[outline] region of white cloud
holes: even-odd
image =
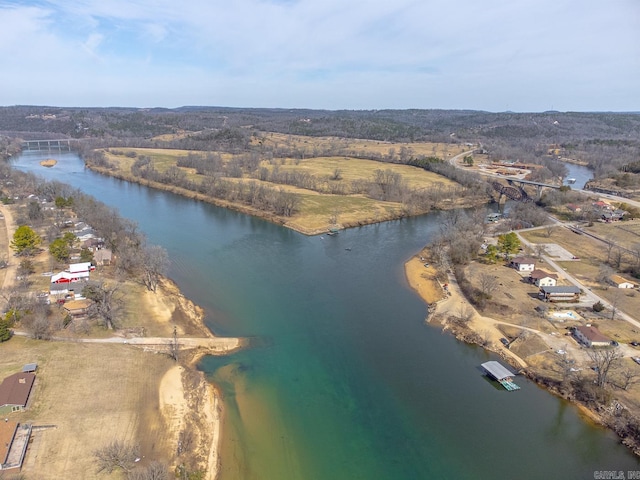
[[[504,109],[507,103],[512,110],[543,110],[564,103],[567,109],[640,109],[640,96],[635,85],[640,73],[640,5],[634,0],[584,1],[579,4],[568,0],[522,0],[517,2],[460,0],[454,4],[445,0],[369,0],[305,0],[286,2],[258,0],[189,0],[181,3],[174,0],[49,0],[33,6],[0,6],[0,51],[13,73],[12,78],[0,78],[0,103],[33,103],[34,77],[45,70],[59,68],[58,81],[49,76],[49,88],[37,90],[49,105],[71,98],[88,105],[120,104],[153,105],[207,104],[339,108],[419,107]],[[78,44],[83,46],[84,55],[78,55]]]

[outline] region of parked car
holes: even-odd
[[[636,341],[632,341],[631,343],[630,341],[630,345],[634,346],[635,347],[640,346],[640,343]]]
[[[632,360],[636,363],[640,365],[640,357],[632,357]]]
[[[510,342],[505,338],[500,338],[500,342],[506,347],[508,347]]]

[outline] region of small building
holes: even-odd
[[[556,274],[550,273],[540,269],[536,269],[532,271],[529,277],[531,283],[532,283],[539,287],[548,286],[556,286],[558,277]]]
[[[91,262],[80,262],[82,263],[78,263],[70,264],[69,267],[68,272],[72,274],[85,273],[86,273],[88,278],[88,276],[90,271],[95,270],[95,267],[91,266]]]
[[[89,308],[93,302],[91,300],[84,298],[86,299],[81,299],[66,301],[63,306],[64,310],[72,317],[82,317],[88,314]]]
[[[38,367],[37,364],[38,363],[30,363],[23,366],[22,371],[24,373],[32,373],[36,371]]]
[[[513,381],[514,374],[500,363],[496,361],[489,361],[482,364],[481,366],[487,375],[491,378],[497,381],[510,391],[520,389]]]
[[[577,286],[544,286],[541,287],[538,295],[542,300],[550,302],[578,302],[582,291]]]
[[[582,207],[578,205],[570,203],[571,204],[567,204],[567,208],[572,211],[577,213],[582,211]],[[574,182],[575,184],[575,181]]]
[[[105,266],[111,264],[112,258],[112,251],[107,248],[103,248],[94,251],[94,260],[97,265]]]
[[[4,379],[0,385],[0,415],[4,415],[16,411],[22,411],[26,407],[35,379],[35,374],[28,372],[20,372],[9,376]]]
[[[573,335],[576,339],[578,341],[588,347],[606,346],[611,345],[610,339],[604,336],[596,327],[590,326],[579,326],[574,328]]]
[[[524,272],[528,271],[531,272],[535,270],[536,259],[529,257],[516,257],[510,260],[510,265],[515,269],[520,272]]]
[[[617,288],[628,289],[633,289],[635,286],[635,284],[626,279],[620,275],[614,274],[609,277],[609,282],[614,286]]]

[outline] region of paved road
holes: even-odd
[[[559,277],[563,278],[570,283],[582,289],[584,293],[580,305],[585,306],[590,306],[600,301],[607,308],[612,309],[613,307],[609,302],[596,294],[557,264],[553,259],[546,255],[541,256],[545,262],[558,273]],[[640,322],[631,316],[617,308],[616,316],[620,318],[640,329]],[[533,244],[522,237],[523,236],[518,235],[523,245],[525,245],[534,250],[535,250]]]

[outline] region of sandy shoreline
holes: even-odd
[[[222,355],[243,347],[242,339],[230,338],[221,346],[199,347],[195,350],[190,350],[181,354],[180,362],[166,372],[161,380],[159,388],[160,409],[177,451],[190,448],[197,452],[197,457],[204,460],[197,466],[206,472],[204,479],[213,480],[218,476],[220,465],[219,451],[222,434],[222,408],[220,395],[215,386],[207,381],[204,373],[196,369],[196,365],[204,355]],[[165,280],[165,285],[169,285],[168,294],[185,315],[189,321],[203,329],[211,339],[219,339],[202,322],[204,312],[180,293],[178,287],[172,282]],[[185,441],[181,436],[181,432],[190,431],[195,439],[194,446],[182,445]],[[162,295],[167,293],[165,288],[156,301],[164,304]],[[165,309],[165,314],[170,319],[173,313],[170,309]]]
[[[146,452],[166,452],[156,459],[168,463],[170,472],[184,462],[191,471],[199,470],[207,473],[203,478],[213,480],[218,476],[220,464],[219,457],[221,433],[222,409],[220,396],[216,389],[195,366],[204,355],[223,355],[243,347],[242,339],[216,337],[204,323],[204,311],[184,296],[174,282],[166,278],[161,280],[156,293],[147,292],[137,296],[139,311],[160,337],[130,337],[125,331],[117,332],[115,339],[122,338],[122,352],[132,349],[141,352],[133,355],[141,361],[148,355],[155,368],[127,370],[130,380],[136,383],[144,378],[142,388],[156,385],[155,402],[150,401],[154,395],[151,390],[149,399],[132,399],[129,406],[114,410],[109,428],[86,432],[85,444],[93,444],[100,437],[126,433],[127,437],[135,441],[134,431],[144,432],[146,427],[164,432],[156,440],[147,440],[144,434],[138,438]],[[80,448],[71,446],[63,453],[61,444],[53,445],[58,439],[49,433],[36,442],[37,447],[28,454],[25,474],[62,474],[51,462],[59,462],[65,474],[77,473],[69,464]],[[4,228],[0,228],[0,245],[8,260],[8,266],[0,270],[0,284],[5,290],[12,287],[16,275],[17,261],[10,247],[10,241],[16,228],[12,207],[0,205]],[[174,325],[177,330],[180,345],[177,363],[163,368],[154,354],[161,353],[164,358]],[[47,398],[39,399],[40,391],[36,390],[36,403],[44,402],[40,408],[48,410],[58,403],[56,393],[49,390]],[[69,430],[64,421],[53,413],[50,421],[58,423],[60,435]],[[182,454],[178,453],[185,432],[190,432],[190,439]],[[47,361],[41,360],[44,365],[40,384],[46,384],[49,380],[45,374]],[[83,401],[81,397],[65,398],[66,403],[70,405]],[[83,343],[85,349],[105,349],[99,344]],[[11,354],[4,350],[5,361],[12,362]],[[145,442],[159,442],[151,445],[144,446]],[[48,467],[41,463],[45,457]],[[36,414],[36,420],[45,420]],[[100,388],[95,382],[93,388]],[[156,402],[157,411],[152,405]],[[127,368],[124,364],[118,368]]]
[[[500,328],[514,328],[535,331],[521,325],[516,325],[480,315],[462,292],[453,273],[447,274],[448,279],[447,292],[438,298],[432,294],[433,284],[431,289],[424,286],[425,278],[419,267],[421,253],[408,261],[405,267],[408,284],[431,306],[427,323],[439,326],[445,331],[449,330],[458,339],[465,342],[478,345],[498,355],[516,371],[521,373],[549,392],[568,401],[577,408],[579,414],[586,422],[613,430],[621,439],[623,444],[630,448],[634,454],[640,456],[640,447],[635,440],[629,437],[629,433],[613,424],[604,417],[602,412],[593,409],[576,399],[571,392],[564,391],[557,385],[549,382],[544,375],[536,372],[535,366],[530,365],[513,351],[501,347],[500,340],[505,334]],[[460,322],[455,320],[463,316],[466,321]]]

